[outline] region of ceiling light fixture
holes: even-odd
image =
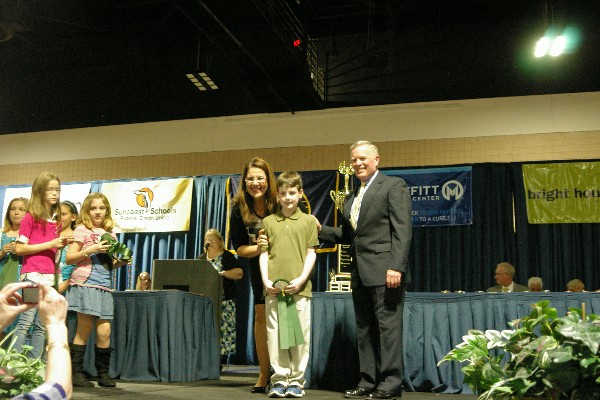
[[[574,29],[568,27],[561,32],[560,33],[554,20],[554,8],[551,0],[549,4],[545,2],[543,15],[545,31],[544,36],[536,42],[534,53],[535,57],[540,58],[546,56],[556,57],[574,48],[577,40],[577,35]]]
[[[186,77],[196,86],[198,90],[203,91],[211,90],[215,90],[220,89],[209,76],[204,72],[195,72],[193,73],[186,74]]]

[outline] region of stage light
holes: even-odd
[[[567,36],[563,35],[556,36],[548,35],[548,34],[537,41],[535,48],[534,55],[539,58],[548,55],[554,57],[561,55],[567,47],[568,41]]]
[[[543,37],[537,41],[535,48],[534,55],[539,58],[545,56],[548,52],[551,46],[551,40],[547,37]]]
[[[536,42],[534,54],[536,58],[540,58],[545,56],[556,57],[563,54],[573,53],[580,46],[581,38],[580,29],[575,26],[567,26],[561,31],[554,28],[548,28],[543,37]]]
[[[559,55],[563,53],[566,47],[567,42],[567,38],[562,35],[557,37],[552,41],[551,47],[550,45],[549,55],[554,57]]]
[[[297,39],[293,41],[293,46],[295,47],[299,47],[301,44],[301,40],[299,39]]]

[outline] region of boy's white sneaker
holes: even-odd
[[[275,384],[270,390],[268,393],[268,397],[271,398],[282,398],[286,397],[286,387],[280,384]]]
[[[287,388],[285,392],[285,396],[289,398],[299,398],[304,397],[305,393],[302,387],[296,385],[292,385]]]

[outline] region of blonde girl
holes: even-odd
[[[0,289],[10,283],[18,282],[21,268],[21,258],[15,254],[16,242],[21,222],[27,211],[28,199],[20,197],[11,200],[6,211],[1,235],[0,248]],[[16,326],[16,320],[0,333],[0,339],[4,337],[6,333],[13,331]]]
[[[69,245],[66,258],[68,264],[77,263],[70,280],[70,286],[66,294],[69,310],[77,312],[77,329],[72,346],[72,379],[74,387],[92,387],[93,385],[83,373],[83,361],[87,343],[93,328],[96,333],[95,360],[99,386],[112,387],[117,386],[108,374],[111,352],[110,344],[111,324],[113,317],[112,270],[126,264],[125,262],[114,260],[107,254],[110,245],[100,238],[107,232],[113,239],[117,238],[112,231],[114,224],[108,199],[102,193],[92,193],[87,196],[82,205],[74,233],[73,243]]]
[[[58,236],[60,230],[59,213],[60,215],[59,202],[61,184],[58,176],[50,172],[43,172],[33,181],[31,196],[26,213],[21,222],[15,248],[16,254],[23,257],[20,279],[22,281],[51,285],[55,284],[55,263],[57,251],[64,247],[63,242]],[[38,358],[43,356],[45,348],[45,339],[46,333],[37,316],[38,312],[36,307],[21,314],[18,320],[15,336],[15,348],[19,351],[26,340],[28,332],[32,327],[31,340],[32,349],[29,357]]]
[[[20,272],[21,265],[19,257],[15,253],[16,243],[21,222],[27,211],[28,200],[22,197],[11,199],[4,217],[4,224],[2,230],[0,245],[0,288],[9,283],[13,283],[18,281]]]

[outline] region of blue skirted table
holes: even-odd
[[[549,299],[552,307],[556,308],[559,315],[564,315],[569,308],[581,308],[581,304],[585,303],[586,313],[600,314],[600,293],[572,293],[550,292],[546,293],[462,293],[458,294],[426,293],[407,293],[404,314],[404,368],[405,380],[408,390],[452,393],[469,392],[468,388],[463,383],[463,375],[457,362],[445,363],[438,367],[437,363],[455,346],[462,341],[462,337],[470,329],[484,330],[489,329],[500,330],[509,329],[508,322],[529,314],[530,304]],[[313,293],[312,303],[310,359],[306,374],[308,388],[340,390],[355,387],[359,379],[359,371],[353,303],[350,293]]]
[[[112,322],[111,345],[114,349],[111,360],[109,376],[127,380],[175,382],[207,379],[220,379],[220,350],[214,323],[211,298],[175,290],[169,291],[130,291],[114,293],[114,318]],[[89,340],[85,361],[85,369],[94,376],[96,372],[93,359],[93,349],[95,334]],[[69,332],[72,340],[76,327],[76,317],[72,314],[69,319]]]

